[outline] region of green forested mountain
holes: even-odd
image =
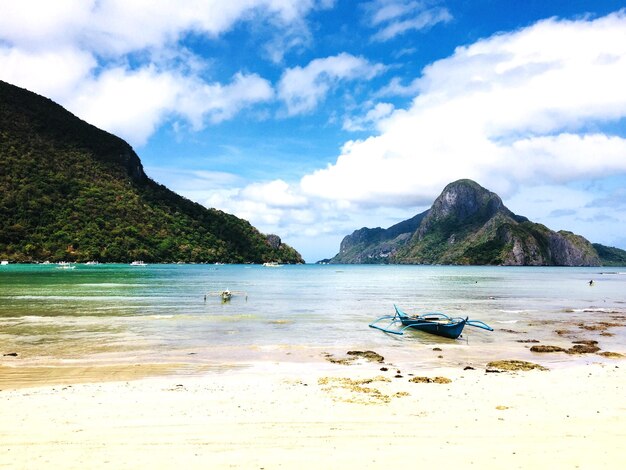
[[[146,176],[139,158],[126,142],[81,120],[50,100],[25,90],[0,81],[0,258],[18,262],[51,260],[118,262],[141,260],[148,262],[254,262],[278,261],[285,263],[304,262],[298,252],[281,242],[277,235],[265,236],[246,221],[215,209],[208,209],[176,194]]]
[[[572,266],[623,265],[626,261],[626,251],[591,243],[582,237],[566,231],[555,232],[540,224],[531,222],[525,217],[516,215],[506,208],[498,196],[470,180],[459,180],[448,185],[429,210],[387,229],[376,229],[362,228],[345,237],[341,243],[340,250],[330,263],[391,263],[424,264],[511,265],[547,265]]]

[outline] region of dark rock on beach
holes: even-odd
[[[569,354],[581,354],[594,353],[600,351],[600,348],[594,345],[586,344],[576,344],[571,348],[566,351]]]
[[[542,353],[563,352],[567,351],[564,348],[556,346],[548,345],[539,345],[535,346],[532,346],[530,349],[531,352]]]
[[[533,363],[525,361],[517,360],[500,360],[489,362],[487,365],[488,372],[493,372],[494,370],[498,372],[503,371],[528,371],[536,369],[544,371],[548,369],[538,364]]]

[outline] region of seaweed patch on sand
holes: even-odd
[[[366,351],[348,351],[347,354],[351,356],[364,358],[371,362],[375,362],[380,363],[384,362],[384,357],[381,355],[373,351],[368,350]]]
[[[452,380],[448,378],[440,376],[434,377],[434,378],[422,376],[418,376],[410,379],[409,378],[409,382],[414,383],[428,383],[447,384],[452,382]]]
[[[328,362],[345,365],[350,365],[359,358],[363,358],[370,362],[380,363],[384,363],[384,357],[381,355],[373,351],[368,350],[366,351],[348,351],[347,355],[351,357],[343,358],[337,358],[331,354],[327,353],[324,353],[324,356]]]
[[[538,364],[533,363],[525,361],[517,360],[501,360],[497,361],[492,361],[487,364],[487,370],[493,369],[499,371],[525,371],[536,370],[545,371],[549,369]]]
[[[610,358],[623,358],[624,356],[623,354],[615,352],[605,351],[603,352],[599,352],[598,354],[605,357]]]
[[[372,378],[358,380],[340,377],[322,377],[317,381],[323,390],[331,394],[334,401],[342,401],[347,403],[364,404],[380,404],[389,403],[392,398],[407,396],[408,392],[398,392],[392,395],[388,395],[373,387],[367,386],[375,382],[391,382],[391,379],[381,376],[377,376]]]

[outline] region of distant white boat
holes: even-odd
[[[141,261],[134,261],[130,263],[131,266],[144,267],[148,265],[145,262]]]
[[[0,265],[8,265],[9,263],[9,261],[7,260],[2,260],[1,262],[0,260]]]
[[[75,266],[73,265],[69,262],[62,261],[58,263],[58,269],[75,269]]]
[[[97,261],[89,261],[84,264],[88,265],[97,265],[100,263]]]
[[[282,267],[283,265],[276,262],[267,262],[262,264],[264,265],[262,266],[269,267]]]

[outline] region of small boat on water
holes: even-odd
[[[141,261],[134,261],[130,263],[131,266],[140,267],[144,267],[148,265],[145,262]]]
[[[466,325],[492,331],[494,330],[482,321],[459,317],[450,317],[442,313],[436,312],[432,312],[420,315],[411,315],[404,312],[394,305],[395,311],[395,315],[388,315],[381,317],[368,325],[372,328],[375,328],[387,333],[403,335],[405,330],[409,328],[415,329],[440,336],[452,339],[458,338]],[[385,326],[379,326],[377,323],[384,320],[391,321]]]
[[[0,260],[0,265],[4,266],[9,264],[9,261],[7,260],[2,260],[1,262]]]
[[[62,261],[58,263],[58,269],[75,269],[75,265],[73,265],[69,262]]]
[[[226,302],[230,301],[233,296],[236,295],[245,295],[246,301],[247,299],[247,295],[245,292],[239,291],[232,291],[228,289],[225,290],[212,292],[211,292],[204,296],[204,300],[206,301],[206,299],[207,295],[212,296],[216,296],[221,298],[222,302]]]
[[[262,266],[267,267],[282,267],[282,265],[276,262],[266,262],[262,264],[264,265]]]

